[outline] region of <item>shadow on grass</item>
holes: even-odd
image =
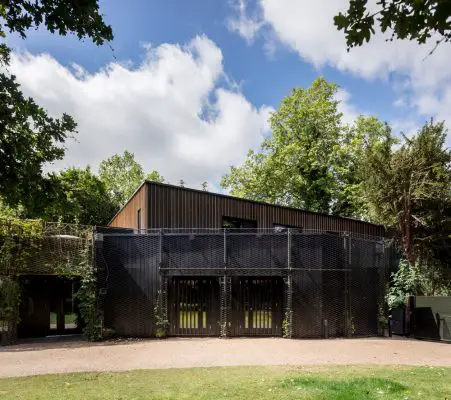
[[[384,398],[391,398],[404,392],[407,388],[403,385],[395,381],[387,379],[371,377],[347,379],[348,380],[328,380],[312,377],[293,377],[289,378],[284,378],[280,386],[289,390],[290,388],[297,391],[302,391],[309,394],[309,398],[313,399],[354,400],[368,399],[368,400]]]

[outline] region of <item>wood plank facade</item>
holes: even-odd
[[[317,230],[331,232],[350,232],[373,236],[386,236],[387,232],[383,226],[352,219],[305,211],[293,208],[274,205],[198,190],[151,182],[144,182],[137,190],[128,202],[116,215],[111,222],[109,226],[138,229],[138,213],[141,214],[141,229],[166,228],[222,228],[224,217],[255,221],[257,228],[272,228],[276,225],[281,225],[299,228],[305,230]]]

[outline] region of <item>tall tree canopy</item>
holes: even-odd
[[[157,170],[153,170],[147,175],[146,180],[159,183],[163,183],[165,182],[165,178],[161,175],[160,174]]]
[[[362,219],[376,221],[375,216],[371,214],[366,200],[364,196],[364,183],[368,177],[367,164],[367,158],[373,154],[383,155],[390,154],[393,144],[397,143],[397,139],[392,136],[391,129],[387,124],[382,122],[375,117],[369,117],[359,116],[353,124],[344,126],[343,133],[339,141],[336,150],[336,183],[338,187],[336,204],[335,208],[341,216],[350,216]]]
[[[430,121],[412,138],[404,137],[403,143],[398,149],[388,152],[374,152],[368,155],[365,168],[364,196],[374,220],[395,228],[406,259],[413,266],[419,257],[422,262],[428,263],[440,260],[448,264],[451,260],[450,247],[451,227],[451,152],[445,145],[447,131],[443,122],[437,123]]]
[[[135,159],[133,154],[126,150],[121,155],[116,154],[101,162],[99,169],[99,177],[104,183],[114,202],[119,206],[123,206],[134,192],[145,179],[152,181],[161,183],[165,181],[164,177],[160,175],[158,171],[153,170],[146,176],[142,167]]]
[[[48,182],[44,182],[42,168],[45,163],[51,162],[62,158],[64,154],[63,144],[68,135],[75,131],[76,124],[72,118],[65,114],[59,119],[50,118],[43,109],[34,103],[31,98],[25,98],[19,89],[19,85],[15,81],[14,77],[0,73],[0,196],[4,198],[7,203],[13,206],[20,204],[26,207],[32,207],[36,199],[36,193],[41,191]]]
[[[35,104],[32,99],[24,97],[14,75],[10,75],[5,68],[0,74],[0,195],[7,204],[16,206],[20,203],[27,207],[34,207],[35,200],[45,192],[51,182],[43,175],[43,165],[62,158],[64,154],[64,141],[71,135],[75,133],[76,125],[73,119],[65,114],[59,119],[48,116],[45,110]],[[1,0],[0,5],[0,37],[5,41],[7,32],[15,32],[25,39],[28,29],[43,26],[51,32],[63,35],[70,33],[75,34],[79,38],[89,37],[98,45],[113,39],[111,27],[105,24],[100,13],[97,0],[38,0],[34,1],[24,0]],[[4,43],[0,43],[0,66],[7,67],[9,63],[10,48]]]
[[[306,209],[314,211],[329,212],[331,208],[335,190],[335,180],[332,169],[334,149],[340,134],[340,124],[341,114],[338,110],[338,101],[334,99],[337,89],[337,85],[328,83],[320,77],[307,89],[301,88],[293,89],[291,94],[285,98],[279,108],[269,119],[273,135],[264,140],[259,152],[250,151],[243,166],[233,167],[228,175],[224,176],[221,183],[223,187],[231,189],[231,193],[236,196]]]
[[[375,31],[375,24],[379,25],[381,32],[392,31],[391,39],[405,39],[414,40],[422,44],[434,35],[439,37],[438,42],[451,40],[451,2],[447,0],[379,0],[375,8],[368,4],[368,0],[350,0],[348,9],[345,14],[341,13],[334,17],[334,22],[338,29],[344,31],[348,48],[362,45],[364,41],[369,42]]]
[[[143,181],[145,177],[142,166],[136,161],[133,154],[126,150],[125,150],[123,155],[116,154],[101,162],[99,169],[99,176],[105,185],[114,202],[121,206],[125,204],[128,199]]]
[[[319,78],[312,83],[311,87],[294,89],[290,95],[285,98],[279,108],[270,118],[272,135],[263,141],[259,152],[250,151],[246,160],[242,166],[232,166],[229,174],[225,175],[221,182],[222,187],[230,189],[233,195],[245,198],[301,208],[307,210],[347,216],[364,216],[365,208],[358,194],[361,182],[360,169],[362,158],[369,149],[384,143],[391,145],[391,136],[388,127],[373,117],[369,118],[360,117],[354,126],[347,126],[342,121],[342,115],[338,109],[338,102],[335,97],[338,87],[334,84],[329,84],[323,78]]]
[[[64,222],[84,224],[87,225],[107,225],[114,214],[118,211],[118,207],[111,198],[103,182],[88,167],[84,169],[74,168],[70,168],[52,176],[53,183],[52,187],[53,191],[49,195],[49,200],[44,209],[39,215],[42,218],[52,221],[56,221],[60,220]]]

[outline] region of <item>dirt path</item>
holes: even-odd
[[[83,371],[119,371],[135,369],[178,368],[193,367],[252,365],[316,365],[339,364],[391,364],[451,366],[451,344],[406,340],[384,339],[288,340],[279,338],[239,339],[196,338],[185,339],[179,338],[164,340],[147,340],[116,344],[90,344],[85,342],[49,343],[22,345],[0,348],[0,377]]]

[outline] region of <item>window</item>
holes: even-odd
[[[225,228],[239,228],[243,229],[247,228],[256,229],[257,227],[257,221],[253,220],[244,219],[238,218],[233,217],[223,216],[222,221],[222,227]]]
[[[279,233],[287,232],[289,228],[292,232],[296,232],[298,233],[302,232],[302,227],[295,226],[283,224],[273,223],[274,232]]]
[[[137,214],[137,229],[140,230],[141,228],[141,209],[138,209]]]

